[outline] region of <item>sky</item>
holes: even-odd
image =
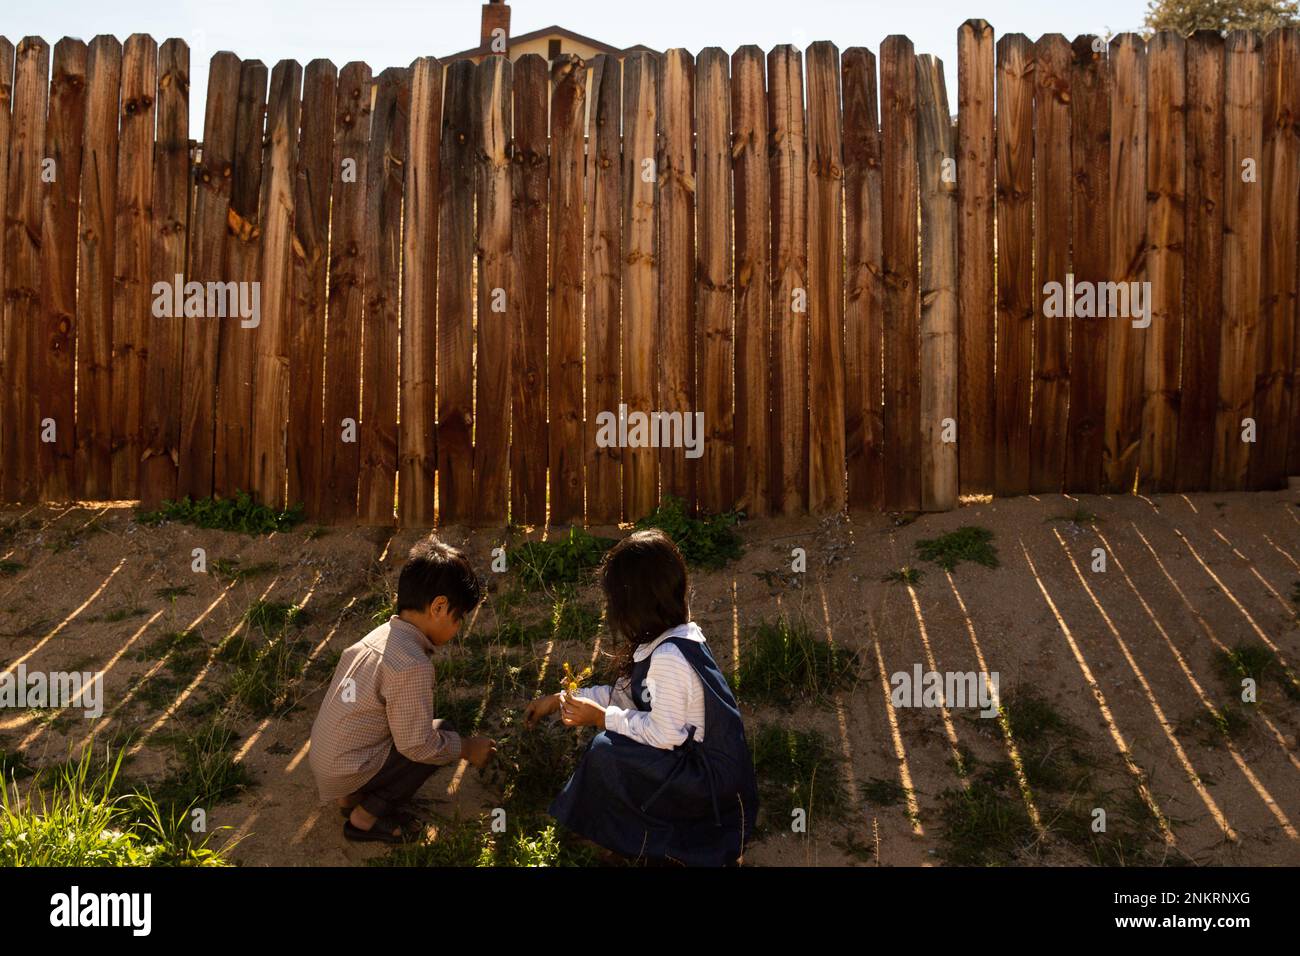
[[[1049,31],[1067,35],[1118,33],[1142,28],[1146,0],[1092,0],[1086,3],[1053,4],[1035,0],[894,0],[885,4],[858,0],[595,0],[512,0],[511,33],[519,34],[555,24],[621,48],[639,43],[658,50],[683,46],[693,53],[712,45],[728,51],[752,43],[767,49],[786,42],[804,48],[815,40],[832,40],[842,49],[864,45],[877,52],[882,38],[899,32],[912,38],[917,53],[937,54],[945,64],[950,101],[956,101],[956,31],[965,18],[985,18],[998,34],[1021,32],[1034,39]],[[134,32],[150,33],[158,42],[176,35],[191,43],[191,124],[201,124],[209,58],[223,49],[272,65],[280,59],[295,59],[304,64],[321,56],[341,65],[350,60],[365,60],[377,75],[384,67],[407,65],[418,56],[451,54],[478,44],[481,0],[92,0],[5,0],[0,26],[15,44],[24,35],[40,35],[52,44],[65,35],[88,40],[99,33],[112,33],[122,39]],[[201,138],[199,126],[192,126],[191,137]]]

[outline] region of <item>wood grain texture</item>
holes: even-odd
[[[659,73],[658,59],[651,53],[637,53],[624,58],[623,107],[624,136],[622,217],[623,255],[623,394],[628,413],[642,412],[648,415],[656,406],[657,385],[656,342],[658,314],[658,267],[656,257],[658,180],[654,172]],[[646,447],[624,448],[624,519],[632,522],[652,512],[658,501],[656,450]]]
[[[262,62],[247,60],[242,63],[235,118],[234,165],[223,255],[222,279],[235,284],[236,296],[247,296],[219,318],[219,357],[214,466],[214,494],[225,496],[250,489],[252,453],[251,438],[256,357],[256,327],[253,317],[240,314],[250,310],[252,283],[259,281],[262,226],[259,222],[263,156],[263,128],[267,97],[268,70]]]
[[[332,203],[328,283],[322,459],[325,463],[323,495],[324,517],[340,523],[353,522],[357,514],[357,486],[360,460],[356,429],[361,416],[360,399],[361,358],[365,271],[364,236],[367,201],[372,72],[366,63],[350,62],[340,70],[334,118],[334,145],[332,169]],[[347,442],[349,422],[353,440]]]
[[[1037,299],[1034,283],[1033,258],[1033,43],[1021,33],[1001,36],[997,44],[997,274],[995,495],[1006,496],[1025,494],[1030,488],[1030,429],[1034,312]]]
[[[941,60],[929,55],[917,56],[918,176],[921,224],[920,304],[920,399],[921,507],[927,511],[952,510],[958,503],[958,461],[956,444],[946,432],[957,422],[958,383],[957,348],[958,301],[957,209],[954,154],[955,145]]]
[[[1216,428],[1223,292],[1224,128],[1224,38],[1218,31],[1208,30],[1195,32],[1186,42],[1187,153],[1186,158],[1186,258],[1195,267],[1187,271],[1179,412],[1178,458],[1175,486],[1178,491],[1202,491],[1211,489]]]
[[[203,139],[199,162],[194,166],[194,190],[188,253],[188,281],[205,284],[222,280],[225,238],[234,166],[235,118],[241,63],[232,53],[220,52],[212,57],[208,76]],[[186,315],[183,340],[180,449],[178,493],[200,499],[213,493],[217,369],[219,364],[219,319],[205,312],[200,315]],[[92,98],[95,48],[92,43]]]
[[[509,143],[512,121],[512,69],[508,58],[496,56],[486,57],[477,67],[475,109],[477,171],[476,176],[478,231],[477,265],[478,293],[476,415],[473,488],[474,522],[479,525],[505,526],[509,500],[509,453],[512,382],[512,313],[515,308],[512,247],[513,216]]]
[[[157,44],[151,37],[138,33],[128,38],[123,47],[122,86],[119,121],[119,147],[114,259],[112,388],[113,404],[112,492],[116,499],[138,498],[140,463],[145,453],[144,426],[144,404],[151,345],[151,234],[153,187],[153,153],[155,136],[157,80]]]
[[[0,396],[14,390],[13,373],[9,366],[3,294],[7,287],[7,230],[4,226],[7,214],[8,193],[7,186],[11,132],[15,50],[8,38],[0,37]],[[4,501],[9,437],[4,427],[0,424],[0,501]],[[4,399],[0,397],[0,415],[5,411]]]
[[[847,497],[845,466],[844,251],[843,161],[839,50],[826,41],[812,44],[807,51],[808,251],[809,354],[808,363],[809,457],[808,508],[813,513],[832,513],[844,510]]]
[[[82,147],[85,124],[88,49],[83,41],[65,38],[55,45],[48,101],[45,157],[54,161],[54,181],[45,185],[41,222],[40,307],[41,321],[36,338],[35,421],[51,419],[56,423],[55,441],[38,443],[39,496],[42,501],[63,501],[72,497],[75,486],[75,341],[77,318],[77,265]]]
[[[586,178],[586,339],[585,386],[586,404],[586,508],[588,521],[593,524],[617,523],[622,515],[622,449],[603,440],[601,425],[611,414],[616,420],[621,399],[621,211],[622,173],[620,131],[621,115],[621,63],[615,56],[603,54],[593,58],[588,116]]]
[[[916,70],[912,42],[903,36],[891,36],[882,41],[880,59],[882,154],[882,205],[883,265],[886,288],[883,351],[885,472],[884,507],[893,511],[916,511],[921,507],[920,452],[920,413],[919,268],[918,253],[919,231],[916,137]]]
[[[769,512],[771,501],[769,485],[772,440],[769,419],[770,400],[771,310],[771,251],[768,228],[771,187],[767,154],[769,137],[764,53],[753,45],[738,48],[733,55],[731,75],[732,152],[734,193],[734,263],[735,341],[734,486],[737,508],[749,515],[762,516]]]
[[[405,203],[402,258],[402,296],[400,380],[400,420],[398,430],[398,524],[404,527],[430,527],[436,519],[436,326],[440,144],[442,121],[443,66],[435,58],[420,57],[410,65],[411,93],[404,189]]]
[[[996,160],[994,126],[995,54],[994,30],[985,20],[971,19],[958,28],[958,141],[957,145],[958,185],[959,322],[958,327],[958,446],[960,489],[965,494],[987,494],[993,490],[995,437],[994,344],[995,316],[995,252],[994,221]]]
[[[516,308],[511,313],[514,322],[511,430],[511,521],[522,526],[543,525],[546,519],[548,440],[547,409],[547,255],[549,202],[548,117],[550,91],[549,69],[546,60],[538,54],[526,54],[514,62],[514,133],[512,175],[513,254]]]
[[[1300,227],[1300,74],[1300,29],[1286,26],[1269,32],[1263,40],[1263,140],[1259,171],[1263,200],[1261,239],[1261,303],[1257,349],[1254,408],[1258,431],[1257,441],[1251,455],[1250,488],[1266,490],[1285,487],[1290,414],[1294,398],[1293,368],[1297,315],[1297,269],[1296,240]]]
[[[439,524],[462,523],[472,518],[473,410],[473,308],[474,202],[473,113],[474,63],[456,60],[446,70],[441,143],[440,214],[438,249],[438,430],[437,437]]]
[[[552,62],[549,273],[550,277],[548,368],[550,525],[582,523],[584,504],[582,309],[583,271],[583,177],[586,100],[586,64],[578,57],[565,55]]]
[[[1139,467],[1140,488],[1148,492],[1166,492],[1174,490],[1177,467],[1179,384],[1184,315],[1184,278],[1186,175],[1185,43],[1181,34],[1160,32],[1148,42],[1147,169],[1147,219],[1148,237],[1147,274],[1151,291],[1149,304],[1151,320],[1144,355],[1142,434]]]
[[[1045,34],[1034,45],[1035,172],[1033,197],[1036,276],[1035,289],[1034,369],[1031,408],[1029,489],[1037,493],[1057,493],[1063,489],[1067,438],[1070,367],[1070,319],[1067,314],[1048,316],[1043,288],[1050,282],[1065,288],[1070,267],[1071,179],[1070,98],[1072,53],[1068,41],[1060,34]]]
[[[733,413],[734,319],[732,272],[732,177],[729,57],[718,47],[702,49],[696,63],[695,90],[697,240],[696,245],[697,362],[696,407],[704,415],[701,456],[695,463],[698,505],[707,512],[718,513],[735,507],[734,417]],[[838,91],[838,64],[834,65]],[[834,108],[838,125],[838,102]]]
[[[1072,172],[1071,267],[1077,284],[1107,282],[1109,266],[1110,115],[1109,75],[1104,44],[1096,37],[1086,34],[1073,40],[1071,75],[1071,168]],[[1098,493],[1102,486],[1102,471],[1106,384],[1108,320],[1076,316],[1071,323],[1071,367],[1065,488],[1069,492]]]
[[[191,189],[189,123],[189,48],[182,39],[167,39],[159,49],[153,184],[153,215],[151,225],[151,270],[153,283],[184,284]],[[171,316],[152,318],[149,366],[145,384],[144,449],[140,478],[140,495],[143,506],[156,507],[161,501],[177,497],[181,431],[181,400],[184,364],[183,348],[184,310],[173,309]]]
[[[1147,97],[1145,44],[1137,34],[1121,34],[1110,41],[1111,89],[1110,264],[1108,282],[1119,285],[1116,298],[1098,288],[1099,311],[1103,297],[1107,300],[1108,349],[1105,430],[1103,445],[1103,486],[1107,491],[1128,493],[1134,489],[1139,465],[1142,425],[1142,392],[1148,328],[1138,327],[1132,291],[1147,280],[1146,155],[1146,123]],[[1125,309],[1125,292],[1129,300]]]
[[[1258,347],[1261,270],[1257,251],[1263,212],[1263,192],[1257,179],[1263,141],[1261,42],[1256,34],[1244,31],[1230,31],[1225,42],[1224,120],[1224,186],[1223,291],[1219,383],[1211,490],[1244,490],[1247,486],[1252,445],[1243,440],[1244,421],[1254,415],[1255,373]]]
[[[885,291],[882,258],[881,140],[878,117],[875,55],[865,48],[853,47],[842,55],[842,83],[844,107],[845,299],[845,430],[849,508],[879,509],[883,501],[883,323]]]
[[[656,348],[658,364],[658,410],[673,416],[680,415],[684,430],[698,409],[695,389],[696,351],[695,278],[696,265],[694,228],[696,192],[693,134],[694,59],[686,50],[678,48],[664,52],[660,65],[657,173],[659,181],[658,206],[659,321]],[[689,510],[695,507],[696,468],[686,456],[682,438],[663,428],[659,452],[661,494],[682,499]]]
[[[323,464],[323,406],[330,200],[333,159],[333,135],[339,72],[331,61],[316,58],[305,67],[295,181],[291,276],[294,314],[289,333],[289,398],[286,458],[288,502],[302,505],[312,516],[322,514]]]
[[[3,338],[5,359],[5,388],[0,397],[0,452],[5,460],[0,500],[28,503],[38,500],[40,481],[37,449],[42,437],[41,421],[36,417],[37,351],[43,325],[40,298],[41,276],[42,180],[49,85],[50,48],[40,37],[25,37],[16,48],[4,232]]]
[[[282,508],[287,504],[287,444],[293,287],[292,263],[302,79],[302,68],[296,61],[286,60],[277,63],[272,73],[267,114],[259,215],[262,232],[259,268],[260,294],[260,321],[253,331],[255,368],[250,443],[251,455],[251,490],[267,507]]]
[[[802,55],[796,48],[784,44],[768,52],[768,95],[770,156],[772,280],[772,356],[771,387],[773,443],[770,486],[773,512],[780,514],[800,514],[808,508],[808,417],[807,364],[808,336],[807,289],[807,160],[805,132]]]
[[[406,68],[388,68],[377,77],[369,149],[365,236],[362,249],[365,262],[360,462],[358,484],[358,521],[369,526],[387,526],[395,523],[399,372],[398,366],[403,195],[410,106],[410,71]]]

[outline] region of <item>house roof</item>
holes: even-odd
[[[552,25],[532,32],[509,37],[508,42],[511,46],[543,37],[563,37],[593,47],[603,53],[618,55],[630,52],[645,52],[654,53],[659,52],[639,43],[626,49],[616,47],[603,42],[556,25]],[[491,54],[490,43],[481,45],[438,59],[445,63],[453,60]]]

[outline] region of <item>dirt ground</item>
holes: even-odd
[[[1001,691],[1031,686],[1080,730],[1092,752],[1106,756],[1115,787],[1137,793],[1169,823],[1162,852],[1168,863],[1300,865],[1300,705],[1274,685],[1263,686],[1248,729],[1230,740],[1207,741],[1197,722],[1229,695],[1215,665],[1215,652],[1244,645],[1266,645],[1283,665],[1299,673],[1300,494],[1279,492],[1155,497],[1040,497],[968,503],[954,512],[901,521],[888,515],[745,521],[745,555],[721,571],[693,575],[692,611],[728,673],[748,625],[796,614],[834,642],[861,652],[861,675],[828,703],[799,706],[790,714],[745,706],[746,725],[768,720],[821,730],[837,747],[852,809],[846,822],[804,835],[776,832],[751,847],[745,862],[760,865],[840,865],[864,862],[844,841],[875,845],[882,865],[934,865],[942,861],[943,792],[962,785],[954,758],[965,751],[984,761],[1005,758],[1014,746],[1001,732],[982,733],[969,711],[891,706],[887,675],[911,670],[998,671]],[[96,722],[27,711],[0,711],[0,747],[36,766],[60,762],[83,741],[130,733],[132,778],[160,779],[174,758],[166,736],[186,704],[207,692],[219,669],[202,668],[166,708],[150,710],[132,698],[159,664],[138,653],[164,633],[197,628],[210,646],[241,627],[246,608],[260,598],[306,605],[311,655],[326,660],[368,631],[367,600],[395,574],[420,531],[299,527],[290,533],[253,537],[174,524],[145,528],[128,504],[0,510],[0,560],[22,568],[0,578],[0,668],[104,671],[106,713]],[[208,821],[242,838],[233,856],[245,865],[356,865],[384,851],[345,842],[337,810],[320,806],[306,755],[309,732],[329,672],[327,666],[308,671],[306,694],[286,718],[242,723],[238,754],[255,781],[237,799],[212,808]],[[974,524],[993,530],[1001,567],[961,564],[950,574],[915,557],[915,541]],[[437,772],[422,793],[440,814],[473,816],[494,801],[478,772],[464,764]],[[504,534],[446,527],[441,536],[467,551],[484,572]],[[191,571],[194,548],[265,572],[241,581]],[[1049,841],[1021,862],[1046,865],[1088,862],[1072,849]],[[871,781],[900,783],[909,798],[889,805],[870,804]],[[924,571],[916,585],[882,580],[889,571],[913,564]],[[469,632],[495,626],[487,605],[468,624]],[[807,573],[789,573],[793,548],[806,549]],[[1091,570],[1097,547],[1108,555],[1104,573]],[[553,667],[542,689],[555,690]]]

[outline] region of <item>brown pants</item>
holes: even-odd
[[[374,816],[383,818],[398,810],[409,801],[439,765],[415,762],[403,756],[394,745],[379,772],[354,793],[361,807]],[[450,726],[441,721],[434,721],[443,730],[451,730]]]

